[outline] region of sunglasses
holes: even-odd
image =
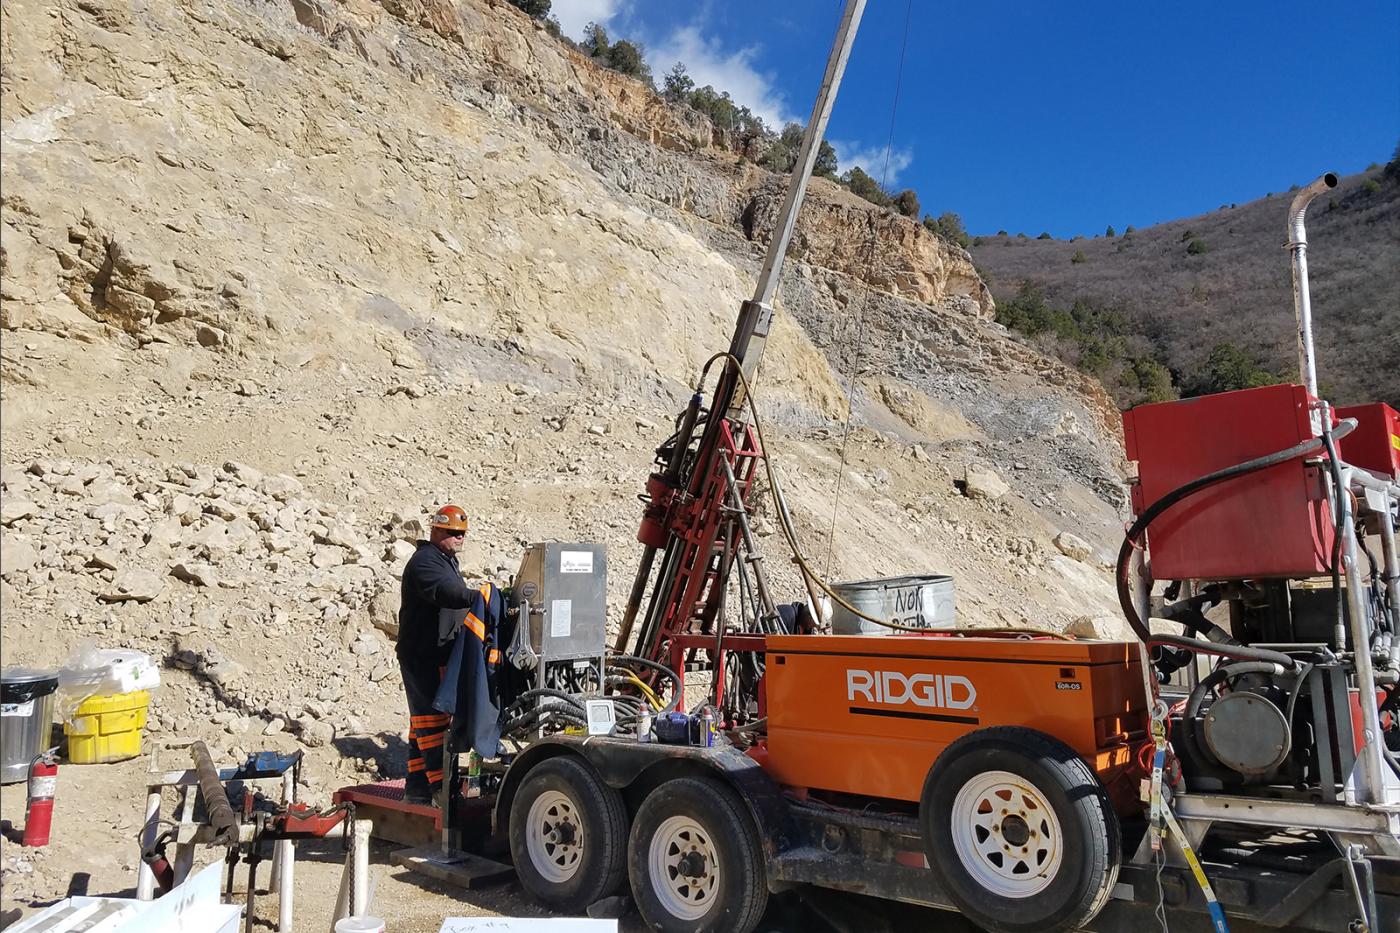
[[[459,537],[464,537],[466,533],[465,530],[460,530],[440,529],[444,537],[454,538]]]

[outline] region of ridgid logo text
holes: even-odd
[[[977,691],[971,681],[964,676],[920,673],[908,675],[892,671],[876,671],[848,669],[846,675],[848,700],[854,701],[858,698],[870,703],[964,710],[971,708],[976,703]]]

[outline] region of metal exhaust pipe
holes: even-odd
[[[1298,333],[1298,353],[1301,378],[1309,394],[1315,398],[1318,393],[1306,253],[1307,244],[1305,225],[1305,216],[1308,205],[1316,196],[1337,186],[1339,180],[1337,174],[1328,172],[1299,191],[1291,203],[1288,216],[1288,248],[1291,254],[1293,292]],[[1313,419],[1315,430],[1321,430],[1321,420],[1315,412]]]

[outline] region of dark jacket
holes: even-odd
[[[464,634],[455,641],[433,704],[436,710],[452,714],[451,747],[457,751],[474,749],[485,758],[498,758],[500,746],[500,710],[516,698],[514,693],[503,693],[500,635],[513,635],[513,630],[505,631],[506,610],[505,601],[499,589],[488,583],[478,588],[480,603],[468,609],[463,628]]]
[[[450,649],[446,648],[454,639],[466,610],[481,602],[481,594],[462,579],[456,559],[428,541],[419,541],[415,552],[406,564],[402,579],[397,656],[407,660],[443,665]]]

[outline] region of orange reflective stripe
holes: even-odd
[[[450,714],[445,713],[410,717],[411,725],[415,727],[429,727],[446,725],[450,720]]]
[[[411,729],[415,729],[419,730],[426,729],[447,724],[450,720],[450,714],[435,714],[437,715],[413,717],[411,719]]]
[[[446,736],[445,730],[437,732],[435,735],[420,736],[417,743],[420,749],[429,749],[436,748],[444,744]]]
[[[488,583],[479,585],[478,590],[482,595],[485,600],[489,603],[490,599],[491,599],[492,585]]]
[[[500,658],[500,653],[499,649],[493,648],[489,650],[488,657],[488,663],[495,664],[499,662]]]
[[[444,772],[441,770],[427,772],[426,777],[430,784],[435,784],[440,783],[443,779]]]
[[[422,758],[412,758],[414,759],[409,759],[407,767],[410,773],[414,773],[424,771],[426,767],[425,760]]]
[[[465,626],[475,634],[477,638],[484,642],[486,639],[486,627],[484,623],[472,613],[469,612],[464,621]]]

